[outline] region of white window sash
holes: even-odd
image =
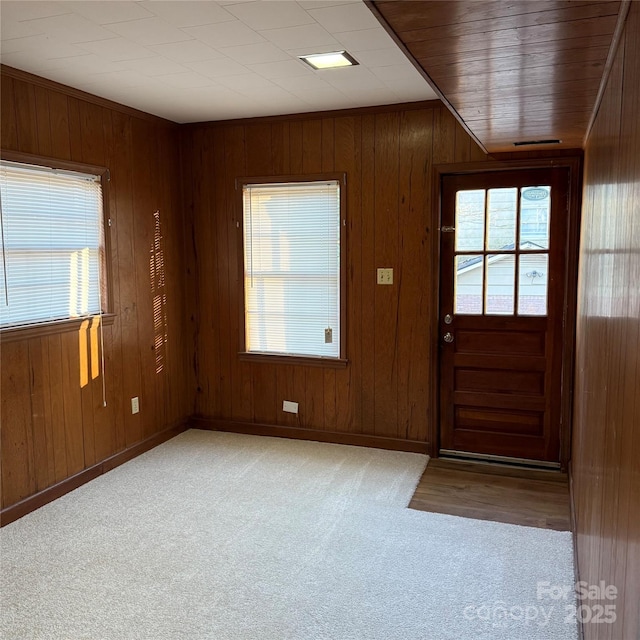
[[[2,259],[0,263],[0,327],[14,327],[95,315],[103,312],[102,275],[104,256],[104,237],[102,187],[99,176],[66,170],[60,170],[3,160],[0,164],[0,180],[2,236]]]
[[[259,184],[245,184],[243,191],[244,210],[245,346],[247,352],[254,353],[340,358],[340,301],[341,297],[340,246],[340,183],[336,180]]]

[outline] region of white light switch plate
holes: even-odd
[[[131,410],[132,414],[136,414],[139,413],[139,398],[137,397],[133,397],[135,398],[131,398]]]

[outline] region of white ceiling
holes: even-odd
[[[150,0],[29,1],[1,0],[2,63],[180,123],[327,110],[433,99],[435,94],[361,0],[258,0],[178,1]],[[360,64],[354,67],[316,71],[297,59],[298,55],[327,52],[345,48]]]

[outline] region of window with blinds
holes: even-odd
[[[247,352],[256,353],[341,358],[341,227],[340,182],[336,180],[323,181],[258,184],[245,184],[243,188],[244,236],[245,348]]]
[[[0,263],[0,327],[15,327],[93,315],[102,312],[104,280],[104,236],[101,176],[4,161],[0,162],[1,228],[2,259]]]

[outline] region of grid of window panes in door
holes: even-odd
[[[547,310],[551,187],[547,186],[522,187],[464,190],[456,192],[455,215],[454,309],[455,314],[478,315],[512,315],[545,316]]]

